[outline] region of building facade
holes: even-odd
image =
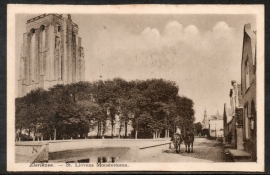
[[[256,129],[257,131],[256,98],[256,32],[251,30],[251,24],[246,24],[244,27],[243,49],[242,52],[241,75],[241,89],[242,95],[243,111],[239,111],[239,117],[242,122],[243,132],[244,149],[251,154],[252,160],[255,161],[257,160],[257,136]]]
[[[20,60],[20,68],[18,84],[18,96],[21,97],[25,95],[34,89],[39,88],[48,89],[48,88],[57,84],[66,84],[73,83],[85,80],[85,68],[84,49],[81,44],[81,39],[78,34],[78,25],[72,22],[71,15],[44,14],[28,20],[27,19],[26,28],[27,32],[23,34],[23,42]]]
[[[224,142],[228,143],[227,136],[231,131],[232,135],[232,138],[231,143],[235,148],[242,149],[243,145],[242,142],[243,136],[241,127],[236,127],[239,126],[240,126],[236,119],[237,119],[237,111],[241,110],[242,108],[242,102],[241,89],[241,85],[236,83],[237,82],[233,80],[232,82],[231,80],[232,89],[231,87],[229,95],[230,99],[230,105],[229,109],[225,103],[224,106],[224,113],[223,117],[224,121]]]
[[[222,138],[224,133],[223,132],[223,116],[221,115],[219,115],[218,111],[216,115],[212,115],[211,114],[209,123],[210,125],[210,129],[209,127],[210,131],[209,129],[210,135],[211,137],[220,138]]]

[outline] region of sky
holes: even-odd
[[[86,81],[103,80],[111,79],[118,77],[128,80],[158,78],[175,81],[179,88],[179,95],[188,97],[193,100],[194,104],[196,122],[202,122],[205,108],[208,116],[214,115],[219,112],[222,116],[225,102],[229,106],[229,92],[231,88],[231,81],[235,80],[240,84],[240,80],[243,39],[243,29],[245,24],[251,23],[253,30],[256,30],[256,15],[223,15],[215,14],[211,15],[181,14],[93,14],[71,14],[72,21],[79,25],[79,35],[82,39],[82,46],[84,47],[86,66],[85,77]],[[26,30],[26,20],[38,15],[21,15],[16,15],[16,76],[18,80],[19,61],[23,35]]]

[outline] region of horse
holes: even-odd
[[[180,146],[183,141],[182,135],[177,133],[176,132],[173,136],[173,140],[174,146],[176,153],[180,153]]]
[[[185,152],[190,153],[190,152],[193,153],[193,149],[194,135],[193,133],[185,133],[183,136],[184,143],[186,148]]]

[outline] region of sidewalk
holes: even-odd
[[[171,162],[186,162],[184,163],[191,162],[210,163],[214,161],[190,157],[184,156],[180,154],[182,153],[178,154],[174,153],[174,149],[173,148],[172,152],[161,152],[156,155],[149,157],[145,157],[144,159],[140,159],[139,162]]]
[[[253,161],[251,159],[251,155],[247,152],[244,150],[240,149],[236,149],[236,145],[232,144],[229,144],[227,143],[223,145],[224,153],[226,155],[224,155],[227,162],[249,162]]]
[[[251,155],[247,152],[243,150],[235,149],[228,149],[228,151],[234,162],[252,162],[251,157]]]

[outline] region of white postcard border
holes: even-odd
[[[7,170],[10,171],[150,171],[148,170],[157,171],[257,171],[261,172],[264,171],[264,157],[265,153],[264,142],[264,69],[264,61],[265,57],[264,52],[264,5],[106,5],[102,6],[70,5],[21,5],[9,4],[7,7]],[[145,14],[169,14],[173,13],[178,14],[257,14],[257,49],[258,53],[257,60],[257,113],[258,119],[257,136],[257,146],[258,156],[257,163],[252,162],[246,163],[232,163],[228,162],[220,163],[127,163],[129,167],[95,167],[90,168],[76,167],[66,167],[65,164],[55,164],[54,168],[48,167],[30,167],[30,163],[15,163],[15,134],[14,130],[15,122],[15,70],[15,17],[15,13],[26,13],[31,14],[40,13],[41,10],[44,13],[82,13],[93,14],[97,13],[110,14],[128,14],[132,13]]]

